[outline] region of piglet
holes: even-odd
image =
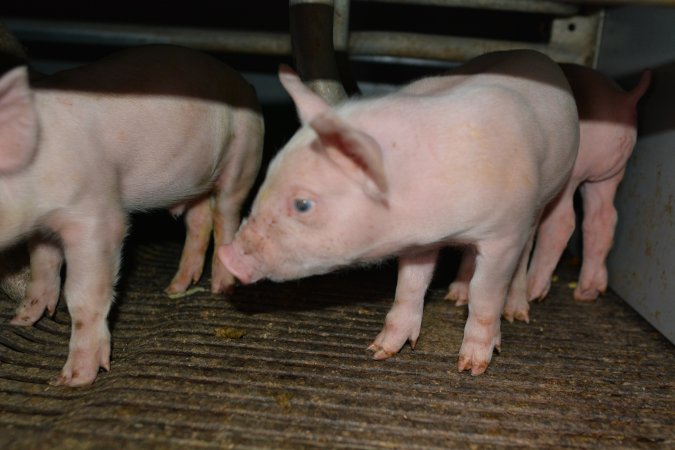
[[[29,87],[26,67],[15,68],[0,78],[0,247],[7,247],[26,237],[30,254],[31,281],[12,324],[30,326],[46,311],[53,315],[61,288],[60,269],[64,260],[68,268],[63,290],[72,322],[68,358],[55,384],[77,386],[93,383],[99,368],[110,369],[110,336],[107,324],[129,212],[168,207],[175,213],[186,211],[187,234],[180,267],[168,291],[181,291],[200,277],[212,227],[217,246],[230,242],[239,224],[239,210],[259,169],[262,150],[263,124],[255,92],[240,75],[217,60],[199,52],[172,46],[145,46],[117,53],[90,65],[44,77]],[[216,293],[232,287],[235,278],[214,258],[211,288]]]
[[[584,212],[583,231],[583,262],[578,283],[573,296],[578,300],[592,300],[607,289],[607,272],[605,261],[612,244],[617,215],[613,203],[615,192],[624,174],[625,166],[636,140],[636,104],[650,84],[651,74],[648,70],[644,72],[637,86],[631,92],[625,92],[613,81],[594,69],[572,64],[561,64],[562,69],[572,89],[578,109],[580,124],[580,144],[577,158],[571,176],[563,189],[547,206],[537,231],[535,244],[527,274],[527,280],[516,280],[515,283],[527,283],[528,297],[510,297],[502,314],[509,321],[518,320],[529,321],[529,309],[528,300],[542,300],[549,291],[553,272],[575,227],[575,214],[573,204],[574,192],[579,188],[583,201]],[[468,303],[468,285],[474,270],[475,256],[469,251],[464,253],[456,279],[450,286],[446,298],[455,301],[458,306]]]
[[[595,299],[607,289],[608,277],[605,261],[612,246],[617,217],[614,201],[616,190],[624,175],[626,164],[633,150],[636,140],[636,105],[648,88],[651,77],[651,71],[644,71],[638,84],[629,92],[625,92],[612,80],[595,70],[586,67],[563,63],[562,68],[572,88],[578,107],[580,123],[580,144],[578,156],[571,177],[560,195],[549,205],[538,229],[535,246],[527,276],[529,300],[542,300],[549,291],[553,272],[575,227],[575,214],[573,206],[574,192],[579,189],[583,203],[582,239],[583,243],[582,265],[574,296],[576,300],[587,301]]]
[[[376,360],[396,354],[408,340],[414,346],[420,333],[424,296],[433,274],[439,249],[452,244],[476,247],[476,276],[471,280],[469,314],[459,355],[458,370],[470,369],[473,376],[484,372],[500,339],[500,316],[514,272],[520,270],[541,209],[557,194],[569,177],[578,147],[578,123],[575,103],[560,67],[538,52],[523,50],[487,54],[472,60],[449,75],[422,79],[380,98],[351,99],[333,108],[307,88],[289,68],[282,67],[279,78],[295,103],[303,125],[273,160],[251,210],[231,244],[219,248],[218,255],[228,268],[244,285],[265,278],[280,281],[328,272],[344,266],[398,256],[399,268],[395,299],[382,330],[370,347]],[[520,291],[508,294],[526,296],[524,285]]]

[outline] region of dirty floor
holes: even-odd
[[[388,361],[373,361],[365,348],[379,331],[393,296],[396,275],[392,264],[281,284],[265,283],[239,288],[232,296],[211,295],[205,278],[190,296],[169,299],[162,291],[172,277],[182,247],[178,241],[154,238],[146,242],[130,239],[125,252],[125,267],[117,301],[110,318],[113,343],[112,371],[100,374],[93,387],[75,389],[49,386],[48,381],[55,376],[66,359],[70,320],[62,301],[54,318],[44,318],[28,329],[8,325],[15,305],[6,297],[0,298],[0,449],[214,448],[235,449],[271,448],[427,449],[442,448],[675,448],[675,348],[612,292],[592,304],[574,303],[568,283],[575,275],[575,267],[563,263],[548,299],[531,307],[531,324],[502,322],[502,353],[495,356],[486,374],[476,377],[456,371],[456,356],[461,342],[466,310],[443,301],[444,287],[451,274],[435,282],[428,294],[421,337],[414,352],[408,347]]]

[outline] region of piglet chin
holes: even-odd
[[[251,284],[263,278],[263,277],[255,268],[250,266],[251,261],[243,255],[242,251],[235,243],[218,247],[218,257],[225,266],[229,272],[233,274],[242,284]]]

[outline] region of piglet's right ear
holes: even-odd
[[[300,119],[303,123],[307,123],[329,108],[328,103],[322,98],[305,85],[295,71],[286,65],[282,64],[279,68],[279,78],[281,83],[292,99],[296,107]]]
[[[28,81],[28,73],[25,65],[11,70],[0,78],[0,172],[9,172],[21,169],[32,159],[37,143],[37,116],[32,99]]]

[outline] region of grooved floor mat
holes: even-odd
[[[532,305],[530,324],[502,322],[502,353],[494,356],[487,373],[478,377],[456,372],[456,357],[461,343],[466,311],[443,300],[447,278],[433,284],[428,294],[421,337],[415,350],[407,346],[396,356],[386,361],[373,361],[366,347],[380,330],[393,298],[396,277],[393,264],[279,284],[265,282],[240,288],[231,296],[214,295],[202,288],[183,298],[168,298],[163,291],[173,275],[181,249],[179,241],[130,243],[125,249],[125,266],[117,301],[110,317],[113,347],[111,372],[101,373],[93,386],[77,389],[49,386],[67,357],[70,320],[62,300],[54,318],[44,318],[30,329],[8,325],[15,306],[7,297],[0,298],[0,449],[214,448],[235,449],[271,448],[418,449],[453,448],[675,448],[675,348],[612,292],[592,304],[574,303],[568,283],[575,275],[575,268],[563,266],[547,300]],[[208,288],[207,277],[197,287]]]

